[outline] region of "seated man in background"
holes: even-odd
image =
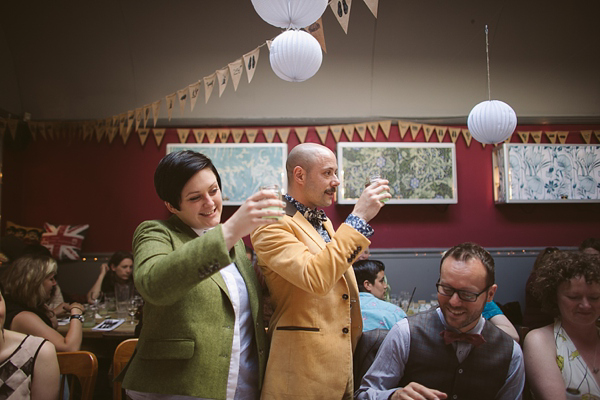
[[[402,309],[391,303],[384,301],[385,295],[388,287],[385,281],[385,265],[380,261],[367,259],[356,261],[353,266],[359,290],[359,295],[361,311],[363,322],[363,332],[375,329],[391,329],[394,324],[407,316]]]
[[[378,352],[375,360],[363,379],[360,388],[355,395],[355,399],[469,399],[476,400],[487,399],[510,400],[521,399],[525,380],[523,358],[520,346],[509,336],[482,317],[486,302],[492,301],[497,288],[495,283],[494,260],[486,250],[473,243],[462,243],[445,252],[441,259],[440,274],[437,285],[439,308],[411,316],[400,321],[389,331]]]

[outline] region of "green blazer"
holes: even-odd
[[[256,373],[262,386],[267,357],[268,346],[263,323],[261,289],[253,269],[245,253],[245,247],[241,240],[228,252],[224,243],[221,224],[200,237],[177,217],[173,215],[168,221],[145,221],[137,229],[133,238],[135,282],[136,287],[145,300],[142,329],[136,351],[125,372],[123,387],[137,391],[218,399],[225,399],[228,374],[232,347],[234,323],[234,312],[226,285],[221,275],[216,272],[234,261],[247,286],[255,330],[254,335],[259,360],[259,369]]]

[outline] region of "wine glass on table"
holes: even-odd
[[[134,298],[133,298],[129,300],[128,305],[128,313],[131,319],[129,324],[134,324],[135,322],[135,316],[137,313],[140,303],[138,299]]]

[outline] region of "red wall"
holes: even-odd
[[[176,129],[169,129],[159,149],[151,137],[142,148],[136,135],[132,135],[125,146],[119,137],[110,146],[105,138],[102,142],[60,139],[53,141],[30,141],[27,135],[21,135],[14,143],[10,137],[5,139],[2,196],[2,225],[8,221],[27,226],[42,226],[45,221],[55,224],[91,224],[82,251],[89,252],[110,252],[120,249],[130,249],[132,234],[142,220],[166,218],[169,214],[154,192],[152,179],[155,167],[166,152],[166,143],[178,142]],[[457,142],[458,205],[387,205],[371,223],[376,232],[372,239],[374,248],[445,248],[463,241],[475,241],[486,247],[577,246],[582,239],[592,236],[600,237],[600,204],[531,204],[493,205],[491,146],[485,147],[473,140],[469,148],[461,136]],[[325,210],[335,226],[339,225],[352,210],[352,206],[333,205]],[[519,126],[517,130],[538,131],[600,129],[596,126]],[[393,125],[388,140],[379,130],[376,141],[413,141],[409,133],[401,140],[397,125]],[[316,132],[310,128],[306,141],[319,142]],[[571,133],[569,143],[582,143],[580,134]],[[299,143],[293,132],[288,141],[290,149]],[[328,134],[326,145],[335,151],[335,140]],[[225,207],[224,219],[235,211],[235,207]],[[425,141],[421,131],[415,141]],[[257,141],[265,142],[260,133]],[[521,142],[514,134],[513,142]],[[361,140],[355,133],[354,141]]]

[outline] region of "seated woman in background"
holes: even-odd
[[[526,283],[525,294],[525,311],[523,317],[523,325],[530,329],[536,329],[547,325],[553,323],[555,317],[543,311],[541,304],[533,294],[533,285],[537,275],[537,271],[543,264],[545,259],[551,254],[560,250],[556,247],[546,247],[537,256],[530,274]]]
[[[527,378],[536,400],[565,399],[567,393],[582,397],[572,397],[595,399],[600,395],[599,377],[600,363],[599,351],[600,337],[595,321],[600,317],[600,258],[577,252],[554,252],[537,271],[537,277],[534,283],[534,293],[540,300],[544,309],[556,315],[555,323],[529,332],[525,338],[524,351]]]
[[[108,263],[103,263],[100,268],[100,273],[97,280],[87,294],[87,299],[90,304],[94,304],[95,300],[102,300],[103,295],[109,294],[114,295],[116,285],[128,285],[132,291],[134,290],[133,275],[133,255],[125,251],[116,251],[111,257]]]
[[[56,350],[62,352],[79,350],[82,339],[82,320],[83,306],[78,303],[72,303],[64,306],[70,314],[70,324],[69,329],[65,337],[54,329],[53,320],[56,321],[54,313],[45,303],[51,296],[53,288],[56,284],[55,278],[57,269],[57,263],[52,257],[33,254],[23,256],[14,261],[3,276],[2,286],[5,297],[6,307],[6,318],[4,322],[4,328],[27,334],[37,336],[47,339],[55,346]]]
[[[59,367],[54,346],[45,339],[12,331],[7,329],[3,329],[0,341],[0,379],[3,383],[0,392],[0,397],[4,399],[13,399],[54,400],[58,398],[59,384]],[[0,292],[0,326],[4,326],[4,318],[6,313],[5,302]]]

